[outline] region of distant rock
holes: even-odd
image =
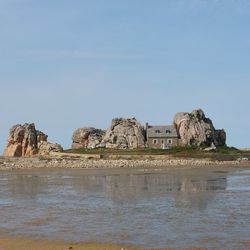
[[[19,124],[14,126],[10,129],[6,147],[4,151],[4,156],[18,156],[16,157],[25,156],[30,156],[38,153],[37,142],[37,136],[35,126],[34,124],[29,124],[25,123],[27,124],[21,125]]]
[[[98,129],[91,127],[87,127],[89,128],[79,128],[73,133],[72,140],[73,141],[72,146],[73,149],[82,148],[92,148],[103,147],[106,146],[102,144],[102,141],[104,137],[105,133],[105,131],[100,129]]]
[[[63,150],[62,146],[59,144],[55,143],[55,144],[44,141],[40,142],[42,143],[38,143],[38,149],[39,155],[49,155],[51,151],[52,152],[62,152]]]
[[[112,122],[111,127],[107,130],[103,140],[102,143],[106,145],[104,146],[107,148],[112,148],[123,149],[130,148],[128,149],[144,148],[145,146],[145,132],[143,127],[135,118],[129,119],[120,118],[116,118],[112,120]]]
[[[11,156],[15,157],[30,156],[35,155],[40,153],[39,150],[39,146],[42,144],[49,144],[47,141],[48,136],[42,132],[37,130],[36,131],[35,125],[34,123],[30,124],[26,123],[23,125],[15,125],[10,129],[9,134],[7,141],[7,144],[4,151],[4,156]]]
[[[214,144],[217,146],[225,146],[226,144],[226,134],[225,130],[221,129],[217,130],[215,130],[214,133]]]
[[[42,132],[38,130],[36,130],[37,142],[38,143],[47,142],[48,136],[49,135],[47,135]]]
[[[173,123],[177,130],[177,132],[180,137],[181,141],[183,145],[203,146],[208,146],[212,145],[212,143],[216,146],[221,146],[225,145],[226,141],[226,134],[224,130],[215,130],[215,129],[211,120],[205,116],[204,112],[200,109],[194,110],[190,113],[178,113],[175,115]]]

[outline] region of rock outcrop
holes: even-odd
[[[177,130],[177,132],[180,137],[181,141],[183,145],[202,146],[208,146],[212,145],[212,143],[216,146],[221,146],[225,145],[226,141],[226,134],[224,130],[216,130],[213,125],[212,121],[208,118],[206,118],[204,112],[200,109],[192,111],[191,113],[178,113],[175,115],[173,123]]]
[[[94,148],[102,147],[106,146],[102,144],[102,141],[104,137],[105,133],[105,131],[103,130],[90,127],[88,128],[80,128],[78,129],[73,133],[72,140],[73,141],[72,146],[73,149],[82,148]]]
[[[217,146],[225,146],[226,144],[226,134],[225,130],[221,129],[217,129],[219,130],[215,130],[214,133],[214,144]]]
[[[141,125],[135,118],[129,119],[120,118],[116,118],[112,120],[111,127],[107,129],[107,131],[90,127],[88,128],[79,128],[73,133],[72,140],[73,141],[72,146],[73,149],[80,148],[101,148],[99,147],[108,148],[124,149],[131,148],[129,149],[140,148],[145,148],[145,134],[144,129]]]
[[[38,149],[39,155],[49,155],[51,151],[52,152],[62,152],[63,150],[62,146],[60,144],[47,142],[48,141],[43,141],[39,143],[38,144]]]
[[[129,119],[120,118],[116,118],[112,120],[112,122],[111,127],[107,130],[103,140],[102,143],[106,148],[127,149],[144,148],[145,146],[145,132],[143,127],[135,118]]]
[[[25,156],[30,156],[38,153],[37,142],[37,135],[36,131],[35,126],[34,124],[29,124],[25,123],[27,124],[21,125],[19,124],[14,126],[10,129],[6,147],[4,151],[4,156],[18,156],[16,157]]]
[[[30,124],[26,123],[23,125],[15,125],[10,129],[8,138],[7,140],[7,144],[4,151],[4,156],[11,156],[15,157],[30,156],[35,155],[40,153],[39,150],[39,146],[42,145],[49,144],[47,141],[47,135],[40,131],[36,130],[35,125],[34,123]],[[45,151],[43,146],[43,154],[45,154]]]

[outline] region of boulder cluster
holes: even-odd
[[[127,119],[123,118],[117,118],[113,119],[110,127],[106,130],[98,129],[91,127],[78,128],[73,134],[72,139],[72,149],[83,148],[102,148],[125,149],[130,149],[143,148],[147,147],[146,127],[144,127],[134,118]],[[177,113],[174,118],[173,125],[178,135],[180,141],[179,145],[186,146],[206,146],[212,148],[226,145],[226,132],[223,130],[219,130],[215,129],[211,120],[205,116],[204,112],[200,109],[192,111],[191,113]],[[40,131],[36,130],[35,125],[27,123],[23,125],[17,124],[10,129],[6,147],[4,151],[4,156],[14,156],[16,157],[38,155],[36,154],[45,155],[51,152],[60,152],[64,149],[58,144],[54,144],[47,141],[48,136]]]
[[[146,132],[146,128],[141,125],[135,118],[130,119],[120,118],[113,119],[110,127],[105,131],[93,128],[80,128],[75,131],[72,138],[73,141],[72,148],[96,148],[101,147],[105,148],[126,149],[144,148],[147,144]],[[205,116],[204,112],[200,109],[191,111],[191,113],[177,113],[174,118],[173,123],[179,137],[179,144],[183,146],[205,146],[214,148],[214,146],[224,146],[226,143],[226,132],[223,130],[219,130],[215,129],[211,120]]]
[[[128,148],[132,149],[139,148],[145,148],[145,138],[144,129],[142,125],[134,118],[130,119],[118,118],[113,119],[110,127],[105,132],[104,130],[86,127],[87,128],[80,128],[75,131],[72,137],[72,148],[76,149],[79,148],[109,148],[124,149]]]
[[[59,152],[63,150],[59,144],[54,144],[47,142],[47,135],[40,131],[36,130],[35,124],[31,124],[25,123],[27,124],[21,125],[22,124],[15,125],[10,129],[8,138],[7,140],[7,144],[4,151],[4,156],[11,156],[15,157],[30,156],[38,154],[45,155],[52,151],[56,151]]]
[[[105,134],[102,142],[105,146],[107,148],[115,148],[122,149],[131,148],[129,149],[144,148],[145,146],[145,135],[143,126],[134,118],[130,119],[118,118],[116,118],[112,120],[112,122],[111,127],[107,130]]]
[[[224,146],[226,143],[226,132],[223,130],[217,130],[215,129],[211,120],[205,116],[204,112],[200,109],[194,110],[190,113],[177,113],[174,118],[173,125],[174,125],[181,140],[182,145],[199,146],[208,146],[212,145],[219,146]]]
[[[86,128],[78,128],[73,134],[72,139],[73,143],[72,144],[72,148],[76,149],[79,148],[95,148],[102,147],[102,141],[105,134],[105,131],[100,129],[96,129],[92,127],[88,127]]]

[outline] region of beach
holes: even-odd
[[[116,250],[165,249],[218,249],[224,247],[228,249],[249,249],[249,225],[248,221],[249,193],[249,171],[250,167],[242,163],[234,164],[182,165],[170,165],[163,167],[153,167],[149,164],[145,169],[138,164],[130,168],[122,167],[94,167],[98,161],[115,164],[122,161],[128,164],[131,160],[101,160],[74,159],[63,164],[57,159],[36,158],[10,158],[9,167],[0,171],[0,203],[1,207],[0,216],[0,250],[57,249],[101,250],[106,249]],[[45,161],[52,161],[53,165],[46,166]],[[80,162],[90,168],[83,168]]]
[[[102,243],[69,243],[61,241],[36,240],[33,240],[25,238],[18,237],[16,238],[4,237],[0,236],[0,249],[3,250],[17,250],[15,249],[22,250],[76,250],[140,250],[140,248],[118,245],[114,244]]]
[[[218,161],[207,159],[178,158],[172,158],[161,156],[138,156],[140,157],[122,156],[123,157],[116,156],[110,159],[102,159],[98,156],[93,155],[93,156],[80,155],[62,154],[59,153],[55,156],[46,156],[24,157],[19,158],[11,157],[0,157],[0,170],[22,169],[45,168],[61,168],[84,169],[105,169],[126,168],[130,169],[137,168],[150,168],[148,169],[161,168],[165,169],[168,168],[193,168],[209,166],[212,167],[221,166],[246,167],[250,166],[250,162],[242,160],[226,161]]]

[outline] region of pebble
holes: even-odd
[[[214,161],[206,159],[177,159],[155,160],[144,159],[140,160],[136,159],[135,160],[113,159],[115,160],[98,159],[94,160],[94,159],[89,160],[87,159],[73,159],[55,158],[49,157],[45,159],[40,159],[37,157],[31,157],[29,158],[8,158],[8,161],[3,161],[4,165],[0,165],[0,169],[17,169],[40,168],[71,168],[88,169],[123,168],[160,168],[182,166],[196,166],[214,166],[227,165],[225,166],[233,165],[235,166],[240,164],[240,161]]]

